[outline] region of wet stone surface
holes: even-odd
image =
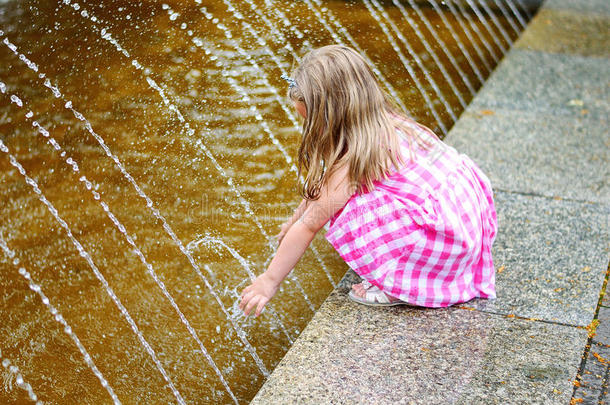
[[[544,9],[553,9],[568,10],[579,13],[586,12],[601,15],[603,14],[610,15],[610,3],[606,0],[546,0],[544,4]]]
[[[515,43],[515,47],[554,53],[566,53],[587,56],[595,56],[606,57],[610,56],[610,48],[607,44],[610,40],[610,14],[579,14],[572,11],[544,9],[539,11],[536,18],[540,23],[531,25],[521,38]]]

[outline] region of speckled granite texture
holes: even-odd
[[[607,255],[603,254],[608,242],[607,228],[599,225],[607,221],[610,211],[602,205],[529,196],[513,193],[497,192],[495,200],[498,214],[498,222],[501,229],[493,246],[493,254],[496,270],[496,300],[477,299],[463,305],[487,311],[573,325],[586,326],[592,321],[606,273]]]
[[[610,65],[607,59],[553,53],[549,53],[513,48],[500,63],[481,90],[466,110],[470,112],[475,111],[501,109],[534,113],[546,113],[569,119],[582,116],[585,109],[589,115],[607,119],[610,100],[609,95]]]
[[[285,359],[276,368],[270,380],[259,392],[252,404],[296,403],[303,404],[337,403],[366,404],[446,404],[471,404],[488,402],[509,403],[516,397],[523,403],[534,403],[540,398],[569,401],[572,387],[570,380],[578,368],[582,342],[586,339],[586,330],[566,326],[506,317],[458,308],[428,309],[397,307],[382,310],[361,306],[348,300],[343,293],[335,292],[325,302]]]
[[[358,277],[350,271],[323,305],[255,398],[252,404],[571,404],[607,404],[610,366],[610,297],[603,297],[608,267],[608,224],[610,209],[610,193],[608,183],[608,151],[610,147],[607,121],[610,111],[609,0],[548,0],[445,139],[474,159],[489,176],[494,187],[500,229],[493,251],[496,268],[497,300],[474,300],[456,307],[435,310],[411,307],[371,308],[350,302],[345,294]]]
[[[559,116],[543,112],[516,111],[500,108],[492,110],[487,109],[469,109],[454,126],[446,140],[450,144],[471,157],[483,170],[491,180],[495,190],[507,190],[553,197],[559,196],[575,200],[604,203],[610,201],[610,186],[607,181],[610,176],[610,160],[607,117],[592,117],[580,115],[573,117]]]

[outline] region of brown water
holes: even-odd
[[[244,19],[238,19],[222,0],[152,2],[100,1],[58,2],[37,0],[0,2],[0,75],[5,90],[0,95],[0,139],[9,152],[0,152],[0,254],[0,385],[0,403],[23,403],[32,399],[16,377],[19,373],[39,400],[50,403],[111,403],[111,391],[124,403],[166,403],[179,401],[168,380],[187,403],[229,403],[234,402],[201,347],[207,351],[238,401],[248,402],[265,380],[255,356],[271,371],[329,293],[348,268],[319,234],[306,254],[270,305],[272,309],[256,320],[243,318],[237,307],[238,293],[249,282],[247,267],[255,274],[263,272],[274,252],[270,240],[298,203],[297,182],[288,159],[295,159],[300,135],[264,79],[277,89],[286,109],[282,71],[267,51],[289,72],[294,63],[286,43],[301,55],[309,49],[334,42],[329,32],[304,1],[237,0],[233,3]],[[368,55],[402,99],[413,117],[442,134],[441,124],[448,129],[454,121],[401,40],[396,42],[429,94],[440,120],[436,119],[381,28],[361,1],[328,1],[322,13],[327,19],[331,13]],[[489,73],[458,21],[447,6],[440,6],[462,44],[462,51],[437,11],[426,2],[417,2],[463,72],[457,70],[414,10],[407,10],[442,62],[465,103],[472,99],[466,80],[476,89],[482,85],[464,55],[465,48],[485,78]],[[456,117],[464,109],[437,65],[397,7],[387,0],[382,5],[431,74]],[[497,54],[501,50],[471,10],[469,16]],[[513,41],[518,35],[496,7],[493,12]],[[250,35],[244,21],[262,35],[268,49]],[[487,63],[494,63],[479,37],[472,33]],[[237,42],[265,73],[259,71],[234,47]],[[18,164],[38,184],[40,195],[17,168]],[[285,41],[265,24],[263,16],[278,27]],[[231,79],[250,96],[246,102],[231,84]],[[508,48],[497,27],[493,26],[500,45]],[[65,321],[56,321],[49,308],[54,307]],[[87,363],[75,337],[92,359]],[[111,388],[106,390],[91,363]],[[278,17],[278,10],[286,14],[289,26]],[[42,135],[35,124],[49,132],[49,138]],[[221,27],[231,30],[233,43]],[[254,357],[245,345],[256,348]]]

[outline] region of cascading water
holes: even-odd
[[[383,86],[411,116],[443,135],[529,20],[537,6],[534,0],[393,0],[285,2],[276,0],[87,1],[0,0],[0,361],[2,373],[1,403],[244,403],[252,397],[347,268],[320,234],[260,319],[245,318],[237,306],[241,290],[268,265],[275,249],[273,236],[298,203],[298,179],[295,161],[301,123],[286,97],[281,74],[290,72],[304,52],[327,43],[341,43],[357,49],[372,65]]]

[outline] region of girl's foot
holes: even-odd
[[[357,297],[364,299],[366,298],[366,292],[371,288],[377,288],[364,279],[361,283],[356,284],[352,285],[352,289]],[[383,292],[380,292],[385,295],[390,303],[400,301],[399,299],[389,295]]]

